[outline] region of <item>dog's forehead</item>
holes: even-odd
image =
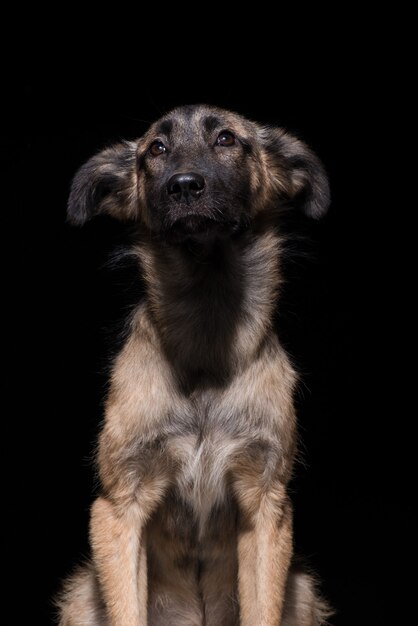
[[[217,130],[234,130],[237,134],[246,135],[251,134],[255,129],[255,125],[238,114],[223,109],[201,105],[191,105],[181,107],[173,110],[152,125],[150,132],[155,134],[173,138],[178,142],[185,141],[197,141],[202,138],[206,138]]]

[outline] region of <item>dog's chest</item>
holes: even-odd
[[[214,430],[208,433],[190,433],[186,435],[171,438],[169,444],[170,452],[176,458],[177,472],[175,478],[176,485],[181,496],[193,509],[198,518],[204,522],[214,507],[222,505],[227,495],[227,476],[231,463],[238,452],[240,445],[239,441],[227,435],[221,430]]]
[[[221,418],[214,412],[196,410],[192,422],[183,434],[172,434],[168,441],[168,452],[174,458],[177,469],[175,480],[177,490],[183,500],[190,506],[201,523],[205,522],[213,509],[223,505],[228,495],[228,476],[234,461],[243,449],[243,439],[237,432],[231,432],[225,427]]]

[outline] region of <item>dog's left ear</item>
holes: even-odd
[[[272,181],[282,196],[294,206],[300,209],[307,215],[316,219],[320,218],[326,213],[330,203],[330,192],[327,174],[320,160],[306,144],[292,135],[284,129],[278,128],[265,128],[261,130],[266,151],[269,170],[272,177]]]

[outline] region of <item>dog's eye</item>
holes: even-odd
[[[217,139],[216,144],[223,147],[230,147],[234,145],[235,143],[235,137],[231,132],[227,131],[222,131],[219,135]]]
[[[161,141],[157,140],[150,145],[149,150],[150,154],[155,157],[160,156],[160,155],[165,153],[167,150],[166,146],[161,142]]]

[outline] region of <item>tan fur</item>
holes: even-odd
[[[252,228],[238,238],[225,238],[191,253],[158,239],[149,232],[143,175],[139,170],[135,184],[130,171],[125,181],[118,161],[115,175],[125,198],[121,218],[133,211],[135,195],[127,181],[139,186],[137,202],[143,213],[139,244],[134,248],[147,285],[147,298],[133,314],[126,343],[114,362],[98,456],[102,493],[92,506],[90,527],[92,564],[79,571],[67,584],[61,599],[61,626],[163,626],[280,626],[320,626],[328,614],[325,606],[317,596],[310,576],[289,570],[292,558],[292,512],[286,489],[292,470],[296,444],[296,420],[292,402],[297,377],[272,328],[272,315],[281,279],[279,263],[281,241],[266,214],[273,196],[300,183],[301,175],[293,184],[284,167],[272,162],[260,138],[266,130],[225,111],[225,118],[238,134],[252,132],[255,144],[251,154]],[[220,110],[197,107],[190,120],[197,125],[204,112]],[[137,144],[138,151],[154,138],[153,127]],[[173,115],[174,129],[182,136],[181,115]],[[105,200],[102,210],[114,214],[118,206]],[[97,156],[93,167],[105,167]]]

